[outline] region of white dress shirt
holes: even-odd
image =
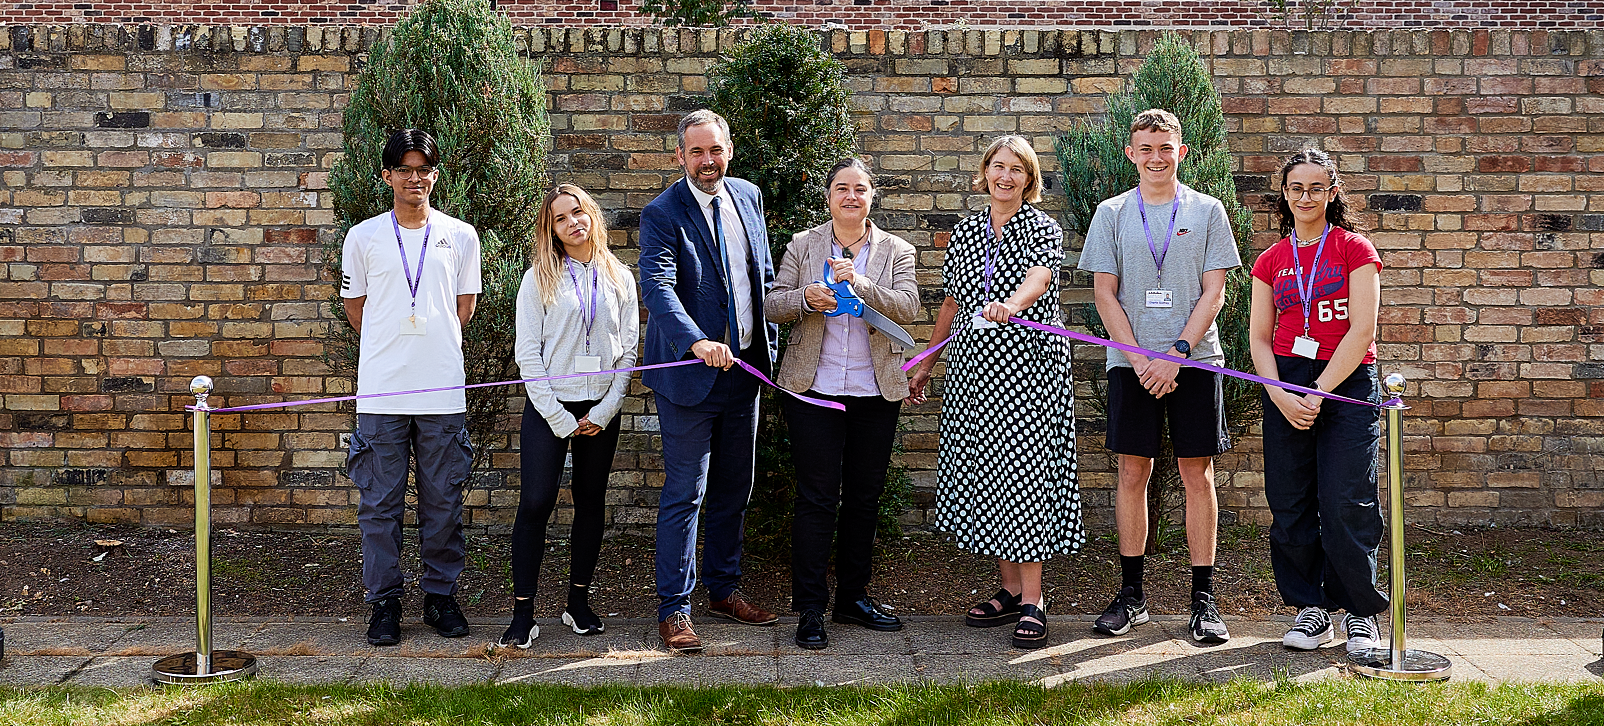
[[[713,216],[712,200],[716,196],[720,199],[719,203],[733,294],[735,302],[739,341],[738,352],[752,346],[753,319],[752,284],[748,263],[749,245],[747,234],[735,204],[725,185],[721,184],[716,195],[704,193],[687,179],[685,183],[696,198],[703,213],[709,235],[715,235],[712,241],[717,244]]]

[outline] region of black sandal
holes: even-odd
[[[1021,595],[1010,593],[1006,588],[1002,588],[989,600],[973,606],[966,612],[965,625],[970,627],[985,628],[1000,626],[1016,621],[1020,616]],[[992,605],[992,600],[1002,603],[1002,607],[998,608]],[[984,613],[980,615],[973,614],[974,609]]]
[[[1031,650],[1043,647],[1047,644],[1048,633],[1045,612],[1033,604],[1027,603],[1021,606],[1020,618],[1013,633],[1012,641],[1013,647],[1025,650]],[[1030,621],[1022,618],[1034,618],[1037,622]]]

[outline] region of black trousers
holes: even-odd
[[[827,570],[834,539],[837,606],[864,597],[869,580],[879,507],[892,451],[901,403],[879,397],[831,396],[809,391],[808,396],[841,402],[847,408],[842,412],[781,396],[789,429],[797,478],[792,544],[793,611],[824,610],[829,601]]]
[[[521,482],[519,503],[512,535],[511,559],[515,598],[533,597],[536,593],[544,552],[547,526],[557,501],[565,459],[571,447],[573,458],[571,488],[574,510],[571,537],[570,583],[589,586],[593,578],[603,534],[605,492],[619,437],[621,416],[616,415],[604,430],[596,435],[559,438],[526,398],[520,435]],[[598,401],[563,403],[576,418],[584,416]]]
[[[1287,606],[1339,608],[1363,618],[1387,609],[1389,597],[1377,589],[1377,555],[1385,527],[1379,504],[1377,461],[1381,432],[1378,409],[1330,400],[1324,401],[1311,429],[1294,429],[1264,393],[1265,493],[1273,518],[1270,534],[1271,561],[1278,588]],[[1374,363],[1360,366],[1332,392],[1357,400],[1380,402]],[[1321,374],[1329,362],[1281,355],[1275,356],[1281,381],[1307,386]]]

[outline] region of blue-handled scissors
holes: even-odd
[[[832,265],[826,260],[823,268],[824,284],[834,292],[837,304],[834,310],[824,313],[828,318],[845,314],[860,318],[866,323],[878,330],[906,349],[911,350],[917,347],[911,336],[899,325],[863,302],[852,289],[848,282],[835,279]]]

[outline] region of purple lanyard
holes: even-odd
[[[582,317],[586,322],[585,332],[586,338],[586,351],[589,352],[591,347],[591,332],[598,313],[597,291],[598,287],[598,266],[592,265],[592,282],[590,307],[587,312],[579,283],[579,277],[574,273],[572,259],[564,256],[565,264],[573,284],[580,308]]]
[[[411,310],[415,316],[416,298],[423,274],[424,264],[429,244],[429,238],[432,225],[432,216],[426,223],[422,245],[418,264],[419,272],[416,280],[412,276],[405,252],[401,234],[401,228],[394,212],[392,210],[392,222],[411,298]]]
[[[1139,202],[1138,207],[1148,245],[1157,269],[1157,278],[1159,287],[1162,288],[1162,269],[1174,232],[1180,207],[1179,189],[1172,203],[1172,212],[1168,230],[1161,250],[1153,240],[1145,210],[1145,200],[1140,198],[1141,194],[1138,187]]]
[[[985,255],[983,272],[984,288],[984,297],[989,301],[991,289],[991,282],[994,274],[993,257],[993,246],[997,248],[997,253],[1000,257],[1000,240],[993,227],[990,209],[988,206],[987,215],[986,230],[988,234],[988,240],[989,244],[983,247]]]
[[[1303,273],[1303,268],[1298,258],[1298,248],[1296,232],[1292,234],[1292,254],[1294,258],[1294,266],[1295,284],[1301,303],[1304,320],[1304,337],[1308,336],[1310,328],[1310,314],[1315,280],[1321,255],[1332,225],[1328,223],[1323,232],[1311,263],[1309,274],[1306,283]]]

